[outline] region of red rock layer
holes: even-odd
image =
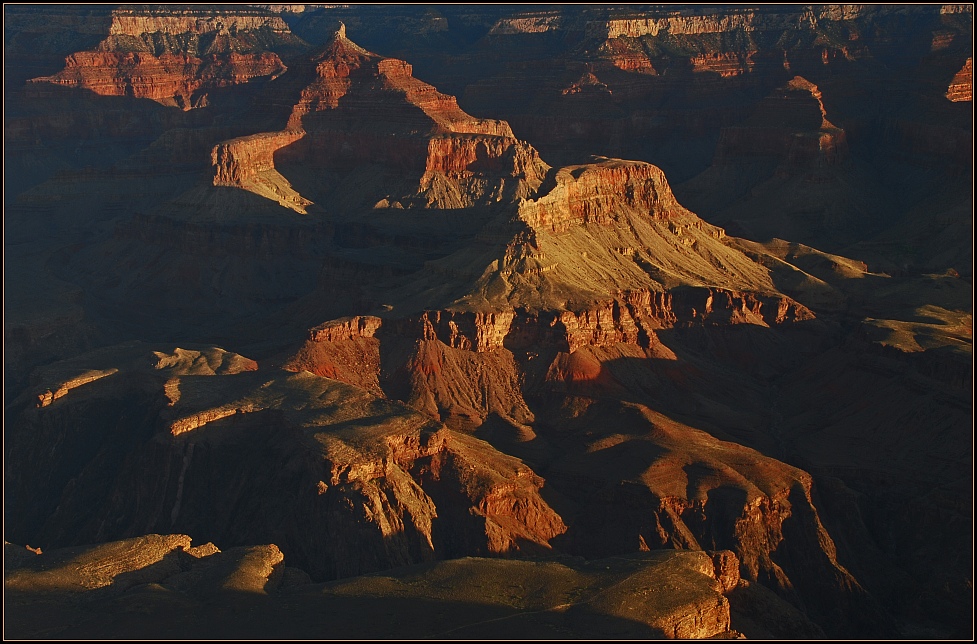
[[[250,82],[253,78],[274,78],[286,70],[277,53],[267,50],[265,46],[294,48],[305,45],[291,34],[280,17],[264,11],[243,9],[230,11],[183,9],[156,10],[144,7],[113,9],[107,36],[94,50],[77,52],[66,58],[64,69],[55,75],[32,79],[37,83],[52,83],[64,86],[87,89],[98,95],[144,98],[185,110],[206,105],[205,90]]]
[[[218,144],[212,151],[212,163],[215,168],[214,186],[239,186],[255,178],[259,172],[274,169],[274,153],[304,136],[301,132],[285,130],[281,132],[265,133],[232,139]]]
[[[568,353],[587,347],[606,347],[621,343],[648,349],[659,346],[656,330],[682,324],[705,324],[709,325],[750,324],[768,326],[815,319],[810,310],[788,297],[737,292],[726,289],[701,287],[680,287],[667,292],[640,290],[622,292],[617,299],[595,303],[591,308],[575,311],[529,311],[525,309],[495,312],[429,311],[402,319],[384,321],[374,316],[357,316],[331,321],[313,328],[305,345],[286,365],[289,370],[304,370],[367,387],[372,391],[379,391],[379,351],[384,339],[394,337],[420,342],[437,342],[451,349],[480,353],[504,349],[514,351],[536,351],[546,348]],[[416,368],[429,369],[421,361]]]
[[[653,75],[657,75],[655,68],[645,52],[632,46],[624,40],[612,39],[604,42],[600,48],[601,57],[607,60],[615,67],[624,71]]]
[[[691,57],[690,61],[694,72],[711,72],[719,74],[722,78],[729,78],[742,75],[751,71],[754,65],[753,56],[756,52],[748,51],[744,53],[734,52],[709,53]]]
[[[94,51],[74,53],[66,59],[65,69],[53,76],[34,79],[34,82],[48,82],[70,87],[84,88],[103,96],[128,96],[150,99],[165,105],[173,105],[184,109],[199,106],[198,91],[205,88],[222,87],[247,82],[258,77],[274,77],[285,71],[285,67],[276,53],[240,54],[231,52],[224,56],[212,55],[201,58],[181,53],[165,53],[157,57],[147,52],[130,52],[124,53]]]
[[[953,102],[968,102],[972,101],[973,72],[972,65],[972,58],[968,58],[961,70],[956,73],[950,84],[946,94],[947,99]]]
[[[555,232],[562,232],[573,226],[589,223],[610,224],[616,210],[622,207],[630,208],[658,219],[666,219],[674,213],[685,212],[675,199],[661,170],[652,164],[615,160],[609,160],[599,163],[561,168],[556,174],[556,187],[539,199],[520,204],[519,217],[533,228],[548,228]]]

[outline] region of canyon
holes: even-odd
[[[738,7],[567,7],[298,5],[23,7],[5,10],[5,600],[7,637],[279,637],[896,638],[957,638],[972,635],[972,9],[969,5]]]

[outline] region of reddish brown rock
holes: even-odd
[[[287,50],[301,47],[303,43],[292,35],[280,17],[257,9],[230,10],[216,13],[189,9],[170,12],[145,7],[113,10],[107,36],[93,51],[76,52],[66,58],[64,69],[54,75],[32,79],[34,83],[47,83],[89,90],[100,96],[128,96],[147,99],[186,110],[206,105],[208,90],[246,83],[256,78],[274,78],[286,70],[277,53],[262,49],[258,42]]]
[[[953,102],[968,102],[972,101],[973,74],[972,57],[967,59],[962,68],[954,76],[950,84],[946,94],[946,98]]]
[[[653,218],[667,219],[674,213],[686,212],[675,200],[662,171],[651,164],[608,159],[590,165],[561,168],[556,174],[556,186],[545,196],[520,205],[520,217],[534,228],[547,228],[558,234],[571,226],[592,223],[609,224],[619,204],[635,209]]]
[[[117,53],[109,51],[78,52],[67,58],[65,69],[54,76],[34,79],[36,83],[52,83],[65,86],[86,89],[103,96],[128,96],[151,99],[162,104],[188,109],[206,104],[200,90],[245,83],[257,77],[274,77],[284,72],[285,68],[278,56],[270,52],[258,54],[238,54],[230,51],[225,55],[214,54],[201,58],[183,54],[163,54],[158,57],[146,52]]]
[[[531,147],[516,140],[506,122],[472,117],[458,107],[457,100],[414,78],[409,63],[372,54],[349,40],[342,25],[309,64],[298,64],[285,81],[287,86],[303,84],[282,132],[259,134],[223,143],[214,149],[215,185],[237,185],[304,213],[311,200],[293,191],[291,183],[275,169],[276,154],[290,167],[302,168],[311,162],[319,167],[342,171],[361,162],[378,163],[401,171],[418,172],[416,194],[379,200],[376,207],[389,207],[407,199],[433,208],[460,208],[487,201],[525,197],[540,184],[547,167]]]

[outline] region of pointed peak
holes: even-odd
[[[341,21],[337,21],[337,25],[329,42],[331,44],[340,44],[345,48],[351,49],[357,53],[371,55],[375,55],[356,44],[348,38],[345,24]]]
[[[360,57],[375,57],[376,55],[361,47],[350,40],[347,35],[345,23],[337,20],[332,28],[332,35],[325,42],[314,57],[314,59],[319,61],[338,57],[342,58],[351,56]]]

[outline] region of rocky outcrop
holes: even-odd
[[[147,34],[158,34],[179,35],[183,34],[234,33],[265,29],[283,35],[291,33],[288,27],[281,17],[264,10],[238,7],[231,9],[198,9],[187,7],[170,8],[131,7],[113,9],[109,33],[115,36],[127,36],[139,38]]]
[[[504,121],[474,118],[462,111],[455,98],[438,92],[434,87],[415,78],[410,64],[401,60],[379,56],[360,47],[347,38],[344,24],[340,23],[338,30],[312,59],[315,68],[307,69],[300,65],[296,73],[311,76],[309,84],[301,91],[300,99],[293,108],[288,126],[295,129],[302,123],[310,133],[327,125],[331,110],[336,110],[349,121],[369,113],[372,129],[383,132],[392,131],[409,135],[413,128],[422,127],[429,133],[467,133],[513,138],[511,130]],[[386,101],[371,101],[378,94],[394,100]],[[317,115],[319,119],[308,119],[309,115]]]
[[[366,636],[384,640],[398,634],[410,638],[481,636],[506,639],[530,633],[569,634],[581,638],[628,637],[675,638],[734,637],[723,574],[712,565],[717,558],[736,562],[732,553],[660,552],[593,561],[524,561],[466,558],[316,585],[273,544],[221,549],[209,542],[194,547],[189,536],[152,534],[104,544],[39,553],[5,542],[5,597],[20,609],[5,624],[12,637],[37,637],[41,628],[69,638],[94,627],[110,638],[137,637],[149,628],[165,633],[175,622],[188,637],[202,636],[215,628],[236,637],[312,637],[322,614],[330,615],[330,631],[338,637]],[[397,621],[363,619],[379,609]],[[119,610],[138,611],[139,620],[119,619]],[[479,589],[478,601],[460,602],[475,586]],[[46,615],[43,627],[31,619],[38,614]],[[486,623],[486,609],[498,617]]]
[[[689,549],[729,549],[737,554],[740,575],[752,582],[761,581],[784,598],[823,618],[831,614],[854,625],[881,624],[881,615],[849,572],[838,561],[835,546],[820,520],[812,500],[812,480],[809,474],[734,444],[722,442],[642,407],[608,402],[590,404],[590,409],[574,418],[564,415],[561,432],[586,431],[588,448],[560,458],[548,468],[548,481],[564,493],[588,499],[570,522],[566,537],[576,552],[590,556],[606,556],[612,553],[664,548]]]
[[[241,54],[231,51],[223,55],[213,54],[202,58],[183,53],[165,53],[158,56],[145,52],[92,51],[75,53],[67,58],[64,70],[53,76],[33,79],[34,83],[51,83],[67,87],[86,89],[102,96],[126,96],[149,99],[168,106],[173,106],[186,110],[207,105],[206,90],[249,82],[256,78],[273,78],[286,70],[276,53]]]
[[[361,389],[306,373],[272,376],[259,372],[201,378],[203,363],[178,351],[154,369],[144,364],[141,347],[121,347],[50,367],[60,374],[89,373],[104,360],[117,359],[120,371],[79,385],[44,408],[24,405],[8,458],[8,514],[20,539],[48,547],[121,537],[133,512],[150,502],[151,510],[137,512],[139,524],[223,537],[229,545],[254,543],[260,534],[275,534],[285,552],[318,578],[339,577],[446,557],[546,551],[549,540],[565,530],[561,519],[538,495],[543,481],[526,466],[472,437],[460,435],[399,404],[382,401]],[[138,429],[115,423],[126,410],[143,409]],[[65,463],[64,475],[39,482],[26,472],[51,472],[56,463]],[[80,454],[37,449],[60,441],[69,448],[86,445]],[[43,373],[41,387],[54,390]]]
[[[554,177],[555,185],[541,197],[519,204],[519,217],[533,228],[546,228],[556,233],[564,231],[570,227],[589,223],[610,224],[622,206],[655,219],[667,219],[674,214],[687,212],[676,201],[661,170],[655,166],[645,163],[606,159],[590,165],[565,167],[558,170]]]
[[[972,57],[966,59],[966,61],[961,69],[956,73],[951,81],[946,94],[946,98],[953,102],[971,102],[972,98],[973,78]]]
[[[260,173],[274,170],[274,153],[304,136],[301,131],[287,131],[256,134],[223,142],[215,147],[212,152],[212,163],[215,168],[214,185],[243,187],[257,181]]]
[[[309,371],[317,375],[338,380],[359,386],[377,395],[383,395],[379,380],[381,368],[380,361],[379,340],[374,338],[382,323],[380,318],[372,316],[351,316],[326,322],[310,329],[308,339],[298,351],[286,361],[284,368],[289,371]]]
[[[92,50],[73,53],[66,58],[64,69],[54,75],[34,78],[33,83],[47,83],[88,90],[100,96],[126,96],[149,99],[165,105],[187,110],[208,105],[208,91],[249,82],[257,78],[272,79],[283,73],[286,68],[275,50],[290,53],[305,47],[302,41],[294,37],[280,17],[260,10],[246,9],[214,12],[188,9],[173,12],[144,8],[123,8],[112,11],[107,37]]]
[[[213,185],[240,188],[268,198],[301,214],[305,214],[308,206],[312,205],[312,201],[304,197],[293,188],[290,182],[275,169],[274,156],[276,152],[300,139],[304,136],[304,132],[286,130],[281,132],[265,133],[242,137],[223,142],[214,147],[211,153],[212,164],[216,170]]]
[[[313,342],[333,342],[353,340],[359,338],[373,338],[383,322],[380,318],[373,316],[352,316],[326,322],[309,330],[309,340]]]

